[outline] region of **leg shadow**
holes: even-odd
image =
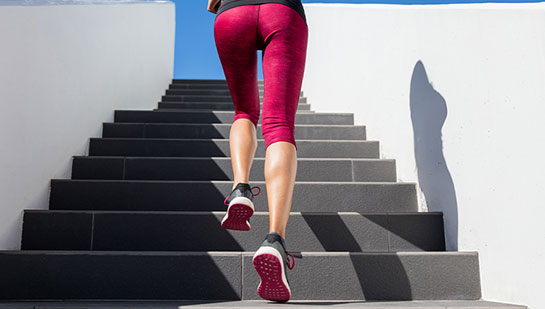
[[[447,115],[447,105],[445,100],[438,92],[433,89],[433,85],[429,81],[423,63],[418,61],[413,70],[410,87],[410,107],[415,149],[415,158],[417,169],[418,181],[426,199],[429,211],[440,211],[444,213],[447,251],[458,251],[458,217],[457,202],[453,180],[446,164],[443,152],[443,146],[441,130]]]

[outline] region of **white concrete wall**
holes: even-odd
[[[140,3],[132,4],[33,6],[0,6],[0,249],[19,249],[23,209],[48,209],[49,181],[53,178],[67,179],[71,177],[72,155],[87,155],[89,137],[100,137],[102,133],[102,122],[112,122],[114,109],[151,109],[155,107],[171,80],[173,73],[175,12],[173,3]]]
[[[545,300],[542,296],[545,274],[545,182],[542,177],[545,171],[544,123],[545,119],[545,3],[507,4],[482,3],[478,4],[410,5],[366,4],[304,4],[309,24],[309,42],[303,90],[314,110],[321,112],[354,112],[356,124],[368,125],[368,140],[380,140],[382,158],[396,158],[399,181],[418,182],[421,190],[420,202],[421,210],[444,211],[448,250],[478,251],[484,299],[524,304],[533,309],[545,308]]]

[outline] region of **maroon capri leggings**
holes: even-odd
[[[233,7],[217,15],[214,24],[214,37],[218,53],[235,108],[234,122],[241,118],[247,118],[257,127],[260,111],[260,106],[257,76],[257,50],[263,50],[262,56],[264,83],[262,130],[266,148],[274,142],[285,141],[292,143],[297,151],[294,133],[294,125],[304,72],[308,35],[308,27],[302,16],[295,10],[287,5],[276,3],[265,3]]]

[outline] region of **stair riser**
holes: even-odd
[[[191,255],[176,253],[164,255],[137,254],[102,254],[90,255],[84,252],[74,254],[49,252],[45,254],[30,253],[12,254],[0,253],[0,287],[0,299],[24,300],[37,299],[165,299],[240,299],[241,291],[241,254],[210,255],[205,253]]]
[[[116,110],[114,116],[115,122],[162,123],[223,123],[232,124],[235,113],[228,111],[218,112],[204,111],[195,112],[187,111],[183,112],[165,111],[130,111]],[[354,114],[346,113],[326,113],[314,114],[311,113],[307,114],[295,114],[295,124],[346,125],[354,125]],[[258,124],[261,123],[261,116],[258,120]]]
[[[165,157],[230,157],[230,151],[229,140],[199,140],[139,139],[118,139],[90,138],[89,156],[142,156]],[[297,156],[300,158],[379,158],[379,145],[377,141],[356,141],[352,142],[336,141],[296,141],[297,145]],[[258,145],[255,154],[256,157],[265,157],[265,144],[264,140],[258,140]]]
[[[168,88],[169,89],[180,89],[199,90],[220,90],[229,91],[227,84],[204,84],[200,83],[202,84],[170,84]],[[264,86],[265,85],[261,84],[257,86],[260,91],[264,91]],[[301,95],[303,95],[303,91],[301,91]]]
[[[210,138],[218,139],[230,137],[231,124],[142,124],[120,123],[103,123],[103,133],[102,137],[113,138],[111,137],[128,138]],[[324,140],[366,140],[366,126],[341,127],[327,126],[307,126],[295,125],[295,139],[301,139]],[[259,123],[256,129],[256,135],[258,139],[263,139],[262,127]]]
[[[200,96],[178,95],[163,95],[161,99],[164,102],[217,102],[232,103],[232,96]],[[300,97],[298,103],[307,103],[307,97]],[[260,102],[263,102],[263,98],[262,95],[259,99]]]
[[[216,96],[231,97],[230,91],[228,88],[222,89],[182,89],[170,88],[165,91],[165,95],[184,96]],[[259,96],[262,97],[264,94],[264,89],[260,88],[258,91]],[[300,92],[300,97],[304,97],[301,94]]]
[[[30,251],[13,253],[9,251],[0,253],[0,266],[2,275],[0,279],[0,300],[33,299],[184,299],[202,300],[260,299],[256,292],[259,278],[252,264],[253,252],[234,254],[221,253],[193,254],[172,252],[150,253],[82,253]],[[303,254],[301,259],[295,259],[295,269],[287,271],[293,300],[447,300],[480,300],[479,266],[477,253],[414,253],[324,253]]]
[[[268,234],[269,218],[268,213],[256,213],[250,218],[251,231],[235,231],[222,228],[220,223],[226,213],[201,212],[188,214],[180,213],[134,212],[136,213],[31,211],[25,211],[23,229],[22,250],[107,250],[130,251],[256,251],[263,241],[264,235]],[[289,236],[288,250],[323,252],[328,251],[372,252],[405,251],[445,251],[442,213],[380,214],[339,214],[291,213],[286,232]]]
[[[352,253],[348,255],[342,255],[325,257],[319,256],[310,256],[295,260],[295,268],[287,271],[293,300],[318,299],[325,300],[329,299],[344,300],[356,299],[375,300],[435,300],[460,299],[473,300],[480,299],[480,288],[478,258],[476,254],[458,255],[459,254],[420,255],[412,253],[404,254],[378,254]],[[256,292],[260,280],[252,264],[253,254],[243,252],[243,299],[260,299]]]
[[[204,79],[172,79],[172,84],[195,84],[216,85],[227,85],[227,81],[225,80]],[[258,85],[262,85],[264,84],[264,80],[259,80],[257,81]]]
[[[189,108],[164,108],[158,109],[160,108],[153,108],[155,109],[151,109],[151,111],[168,112],[183,112],[187,111],[192,112],[231,112],[227,110],[206,109],[198,108],[187,109]],[[297,112],[297,114],[311,114],[316,112],[312,110],[303,110],[299,109],[295,112]]]
[[[176,85],[166,90],[165,95],[171,94],[176,95],[187,95],[210,96],[230,96],[230,90],[226,87],[223,89],[188,89],[183,87],[179,89]],[[259,91],[259,95],[263,97],[264,91],[262,88]],[[301,91],[299,96],[303,97],[303,92]]]
[[[225,211],[223,202],[226,196],[231,192],[233,182],[160,181],[70,180],[56,179],[51,179],[50,210],[118,210],[209,211]],[[400,212],[418,212],[415,183],[351,183],[347,182],[333,183],[300,183],[296,182],[294,186],[293,200],[291,208],[291,212],[315,211],[313,212],[350,211],[369,213]],[[267,190],[264,182],[255,181],[251,185],[261,187],[261,194],[253,199],[256,211],[268,211],[267,197]]]
[[[167,102],[158,102],[158,108],[161,109],[169,108],[172,109],[201,109],[224,110],[233,110],[234,112],[234,107],[233,103],[200,103],[196,102],[196,103],[190,102],[192,103],[186,102],[182,103],[176,102],[177,103]],[[299,104],[296,110],[310,110],[311,107],[310,104]],[[261,113],[263,109],[263,103],[260,106]]]
[[[131,158],[93,157],[83,156],[74,158],[72,169],[72,179],[163,180],[233,180],[232,165],[230,158]],[[298,159],[296,181],[356,181],[379,182],[396,182],[395,160],[334,160],[318,159],[314,160]],[[255,158],[250,171],[250,180],[255,181],[264,181],[264,158]]]

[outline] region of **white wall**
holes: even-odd
[[[0,6],[0,249],[19,249],[23,209],[48,209],[49,181],[53,178],[70,179],[72,155],[87,155],[89,137],[100,137],[102,133],[102,122],[112,122],[114,109],[153,109],[170,82],[173,74],[175,12],[173,3],[139,3],[135,4],[33,6]]]
[[[303,90],[314,110],[321,112],[354,112],[356,124],[368,125],[368,140],[380,140],[382,158],[396,158],[399,181],[418,181],[421,191],[420,201],[421,211],[444,211],[448,250],[479,251],[483,299],[523,304],[535,309],[545,308],[545,300],[542,296],[545,273],[545,183],[543,179],[545,154],[543,122],[545,118],[545,3],[507,4],[482,3],[478,4],[409,5],[367,4],[304,4],[309,26],[309,42]]]

